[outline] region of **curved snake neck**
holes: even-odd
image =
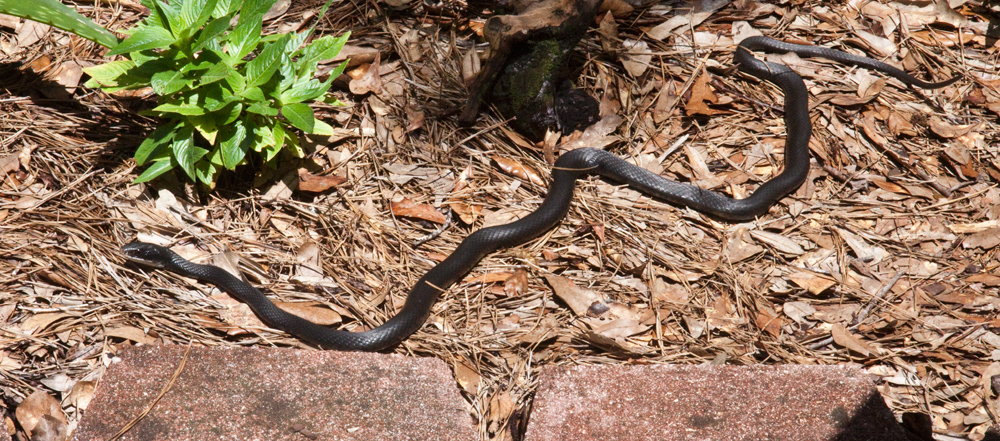
[[[958,77],[936,83],[924,82],[886,63],[822,47],[791,44],[765,37],[750,37],[740,42],[734,57],[740,71],[775,84],[784,92],[784,119],[787,131],[783,172],[760,185],[749,198],[737,199],[689,184],[671,181],[628,162],[606,151],[592,148],[577,149],[561,155],[553,167],[552,184],[541,206],[523,218],[509,224],[480,229],[463,240],[453,253],[423,276],[411,290],[400,312],[382,325],[365,332],[351,332],[326,328],[279,309],[256,288],[218,267],[191,263],[165,247],[138,242],[127,243],[122,249],[124,256],[130,260],[214,284],[233,296],[245,302],[265,324],[324,349],[375,351],[395,346],[416,331],[424,324],[440,294],[466,274],[485,256],[498,249],[520,245],[554,227],[568,212],[572,200],[576,179],[595,174],[623,183],[650,196],[695,209],[716,218],[729,221],[749,220],[765,213],[774,203],[799,187],[806,179],[809,169],[808,145],[812,127],[808,114],[808,93],[800,76],[785,66],[756,59],[750,51],[792,52],[800,55],[820,57],[881,71],[911,86],[937,88],[953,83]]]

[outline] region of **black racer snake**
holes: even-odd
[[[765,213],[771,205],[799,187],[807,177],[809,166],[808,142],[812,131],[808,110],[808,93],[800,76],[786,66],[758,60],[750,51],[765,51],[819,57],[880,71],[910,86],[937,88],[953,83],[958,77],[936,83],[924,82],[886,63],[822,47],[792,44],[765,37],[750,37],[739,43],[734,58],[740,71],[775,84],[784,92],[784,118],[787,133],[783,171],[757,188],[752,195],[739,200],[689,184],[671,181],[628,162],[606,151],[592,148],[582,148],[560,155],[553,168],[551,186],[541,206],[523,218],[508,224],[480,229],[463,240],[453,253],[423,276],[412,289],[399,313],[380,326],[365,332],[353,332],[326,328],[279,309],[256,288],[218,267],[193,263],[162,246],[132,241],[121,248],[128,260],[214,284],[248,305],[265,324],[324,349],[378,351],[397,345],[424,324],[440,294],[466,274],[485,256],[500,248],[516,246],[538,236],[555,226],[568,212],[572,199],[576,180],[581,177],[596,174],[627,185],[648,195],[699,211],[721,220],[734,221],[749,220]]]

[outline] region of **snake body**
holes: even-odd
[[[936,83],[924,82],[886,63],[822,47],[792,44],[765,37],[749,37],[740,43],[735,53],[735,60],[740,71],[775,84],[784,92],[784,119],[787,131],[783,172],[757,187],[751,196],[739,200],[689,184],[670,181],[601,149],[581,148],[561,155],[554,165],[551,186],[540,207],[523,218],[508,224],[481,229],[471,234],[445,259],[424,275],[412,289],[399,313],[380,326],[364,332],[353,332],[326,328],[279,309],[256,288],[218,267],[193,263],[162,246],[138,242],[123,245],[122,254],[129,260],[211,283],[247,304],[265,324],[324,349],[371,351],[382,350],[396,345],[416,331],[424,324],[440,294],[469,272],[482,258],[498,249],[522,244],[552,228],[565,217],[571,205],[576,179],[594,174],[624,183],[645,194],[700,211],[721,220],[734,221],[748,220],[763,214],[777,201],[799,187],[807,177],[809,166],[808,144],[812,127],[808,113],[808,93],[800,76],[786,66],[755,59],[750,51],[793,52],[800,55],[820,57],[881,71],[909,85],[924,88],[942,87],[956,81],[959,77]]]

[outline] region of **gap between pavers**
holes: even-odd
[[[616,441],[718,440],[723,441],[779,440],[784,441],[904,441],[909,439],[876,389],[870,376],[858,365],[807,366],[797,365],[758,366],[632,365],[602,365],[598,366],[555,366],[543,368],[524,441],[587,440]]]
[[[397,355],[269,348],[203,348],[193,347],[177,379],[158,403],[121,440],[163,441],[206,440],[392,440],[478,440],[465,402],[458,391],[451,369],[441,360]],[[107,440],[149,405],[177,371],[187,346],[156,346],[125,347],[116,355],[122,360],[108,368],[89,407],[73,437],[77,441]]]

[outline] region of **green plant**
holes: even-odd
[[[296,129],[307,134],[332,135],[332,127],[316,118],[306,102],[325,96],[333,80],[342,73],[346,63],[342,63],[324,83],[314,78],[318,62],[337,56],[349,36],[325,36],[303,45],[315,27],[299,33],[261,36],[262,18],[276,0],[142,0],[152,13],[130,32],[130,36],[112,49],[108,55],[126,54],[129,58],[84,69],[92,77],[87,86],[100,86],[107,92],[151,86],[158,97],[158,106],[145,113],[166,119],[165,124],[153,131],[135,152],[138,165],[151,164],[135,181],[146,182],[178,166],[193,180],[212,186],[219,171],[246,163],[248,154],[253,151],[266,163],[272,162],[283,149],[298,157],[303,155]],[[231,22],[238,13],[238,22],[232,27]],[[318,17],[324,16],[329,0]]]
[[[83,38],[93,41],[106,47],[112,47],[120,43],[115,35],[80,14],[73,8],[63,4],[58,0],[0,0],[0,13],[11,15],[32,20],[49,25],[65,31],[73,33]]]

